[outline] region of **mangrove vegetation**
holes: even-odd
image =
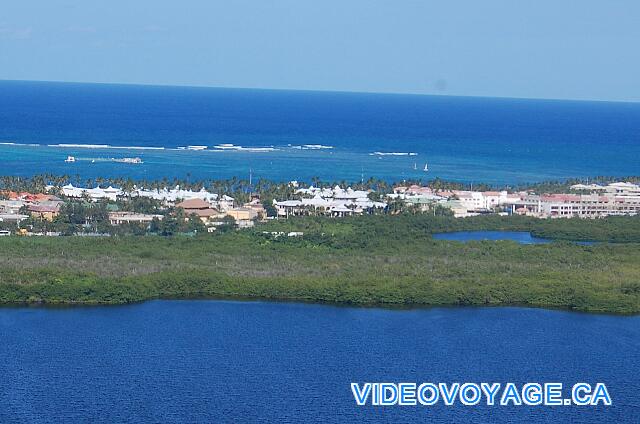
[[[223,297],[326,302],[353,305],[421,306],[446,305],[518,305],[613,313],[640,313],[640,217],[620,217],[597,220],[537,220],[532,218],[491,216],[462,219],[424,214],[354,216],[341,220],[313,216],[258,224],[254,229],[191,236],[167,235],[88,237],[0,237],[0,304],[38,303],[53,304],[117,304],[157,298],[194,298]],[[508,241],[478,241],[465,243],[435,240],[430,236],[436,232],[459,230],[518,230],[561,241],[543,245],[522,245]],[[602,242],[586,246],[561,240],[589,240]]]

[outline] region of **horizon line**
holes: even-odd
[[[274,91],[285,91],[315,93],[359,94],[402,96],[441,97],[485,99],[524,100],[583,102],[613,103],[636,104],[640,103],[640,100],[613,100],[591,99],[559,98],[537,97],[505,96],[491,96],[469,95],[445,94],[423,93],[384,91],[367,91],[324,89],[283,88],[263,87],[249,87],[227,86],[179,84],[141,83],[119,82],[75,81],[61,80],[13,79],[6,79],[0,78],[0,82],[38,83],[74,84],[97,85],[131,86],[179,88],[218,89],[241,90]]]

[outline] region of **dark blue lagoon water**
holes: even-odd
[[[344,93],[53,83],[0,81],[0,143],[0,174],[27,175],[46,172],[89,178],[130,176],[137,179],[247,177],[251,168],[254,176],[280,180],[312,179],[357,181],[374,177],[397,181],[407,178],[442,178],[461,181],[506,184],[573,177],[640,175],[640,104]],[[139,156],[145,163],[136,166],[111,161],[109,159]],[[63,163],[68,154],[79,159],[74,163]],[[235,147],[220,150],[213,146],[232,143]],[[207,146],[199,151],[185,149],[189,146]],[[430,172],[422,172],[426,162]]]
[[[487,240],[494,241],[506,240],[515,241],[521,244],[539,244],[550,243],[552,240],[532,236],[530,232],[502,231],[457,231],[459,232],[439,233],[433,234],[433,238],[439,240],[459,241],[461,242]]]
[[[288,303],[205,301],[154,301],[130,306],[53,309],[37,308],[0,308],[0,422],[429,422],[638,422],[640,386],[637,374],[640,360],[640,317],[606,316],[521,308],[446,308],[407,310],[363,309]],[[456,382],[561,382],[568,386],[578,381],[606,383],[614,403],[609,407],[386,407],[356,407],[348,384],[363,381]]]
[[[520,244],[545,244],[550,243],[554,240],[533,236],[530,232],[512,231],[454,231],[456,232],[438,233],[433,234],[432,237],[437,240],[441,240],[465,242],[472,241],[514,241]],[[573,241],[572,243],[585,246],[596,244],[598,242],[588,241]]]

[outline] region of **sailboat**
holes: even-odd
[[[423,170],[424,172],[428,172],[428,165],[426,162]]]

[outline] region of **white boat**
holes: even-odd
[[[75,162],[76,160],[74,156],[68,156],[65,160],[65,162],[70,163]]]
[[[417,163],[414,162],[414,166],[413,169],[416,170],[417,170]]]
[[[428,172],[428,165],[426,162],[423,170],[424,172]]]
[[[138,157],[132,158],[124,157],[126,158],[116,159],[112,159],[114,162],[132,164],[141,164],[144,162]]]

